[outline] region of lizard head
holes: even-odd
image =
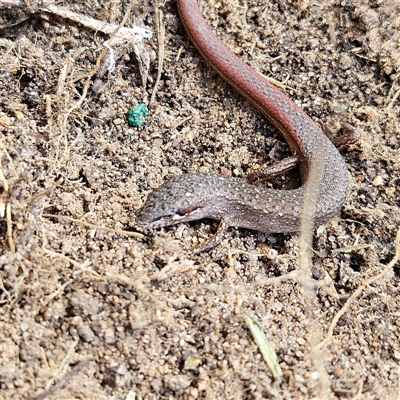
[[[136,224],[145,228],[160,228],[185,222],[206,218],[218,218],[213,212],[213,204],[215,204],[215,199],[214,180],[226,179],[220,176],[211,174],[184,174],[186,175],[175,176],[150,193],[145,203],[139,210],[136,217]]]

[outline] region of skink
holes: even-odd
[[[221,232],[228,226],[241,227],[266,232],[293,232],[299,230],[306,183],[311,171],[316,172],[320,177],[319,184],[310,190],[317,190],[313,224],[318,225],[326,222],[338,213],[345,200],[349,183],[349,176],[345,163],[338,151],[311,118],[281,91],[267,81],[229,50],[211,30],[202,15],[196,0],[177,0],[180,16],[189,37],[206,61],[231,85],[270,121],[285,138],[293,153],[299,156],[301,177],[303,184],[300,188],[292,190],[278,190],[258,187],[233,178],[228,178],[215,174],[194,173],[174,177],[149,194],[144,206],[137,213],[136,224],[149,228],[159,228],[194,220],[209,218],[221,221]],[[218,243],[222,238],[218,238],[200,250],[205,250]]]

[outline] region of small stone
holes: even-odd
[[[374,179],[372,183],[373,183],[374,186],[381,186],[384,182],[382,176],[378,175],[374,178]]]
[[[95,337],[95,335],[93,331],[86,325],[78,325],[76,328],[78,334],[81,339],[85,342],[89,343],[93,341]]]
[[[261,249],[267,258],[267,259],[272,260],[276,259],[276,258],[278,255],[278,251],[264,244],[260,244],[258,247]]]
[[[186,359],[184,363],[184,369],[187,370],[195,370],[201,362],[202,361],[200,357],[198,355],[192,354],[186,358]]]
[[[300,337],[296,339],[296,342],[300,345],[304,345],[306,344],[306,340],[304,338],[300,338]]]

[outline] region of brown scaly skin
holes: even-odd
[[[293,232],[298,230],[300,226],[302,202],[308,177],[312,171],[322,178],[316,188],[310,185],[311,189],[318,191],[314,215],[314,225],[325,223],[339,211],[345,200],[349,183],[349,175],[345,164],[339,152],[313,121],[291,100],[281,91],[272,85],[236,56],[217,38],[203,18],[196,0],[177,0],[179,10],[182,21],[188,35],[200,53],[217,72],[255,107],[263,113],[277,128],[285,138],[294,154],[300,158],[300,170],[303,184],[300,188],[288,191],[262,188],[248,184],[242,181],[213,174],[188,174],[172,178],[150,194],[144,206],[139,210],[136,221],[138,225],[149,228],[159,228],[184,222],[206,218],[210,218],[223,221],[224,229],[227,225],[267,232]],[[214,240],[211,245],[205,246],[204,250],[218,244]],[[218,241],[222,240],[220,231]]]

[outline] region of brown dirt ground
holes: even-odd
[[[288,94],[318,122],[336,133],[341,122],[352,123],[361,133],[359,144],[343,152],[352,178],[351,189],[341,214],[315,232],[311,290],[286,274],[299,268],[299,236],[295,234],[268,234],[233,228],[222,245],[208,253],[194,256],[191,249],[211,235],[217,223],[200,221],[149,233],[142,240],[119,231],[135,232],[134,216],[149,192],[171,176],[192,171],[228,172],[241,177],[253,166],[274,161],[288,153],[286,146],[272,127],[206,65],[185,35],[173,1],[162,6],[166,31],[164,64],[157,96],[144,127],[129,128],[124,115],[130,106],[150,98],[157,71],[157,60],[151,62],[147,84],[143,88],[132,50],[125,47],[113,73],[91,79],[87,94],[82,97],[86,80],[78,77],[94,69],[106,35],[50,15],[35,15],[19,21],[26,13],[7,10],[1,12],[0,116],[3,205],[7,201],[12,221],[12,239],[6,235],[11,221],[5,217],[0,224],[3,242],[0,259],[0,398],[5,399],[312,399],[399,399],[400,324],[399,263],[373,284],[361,286],[382,272],[394,257],[396,233],[400,222],[399,129],[400,3],[392,0],[324,0],[317,2],[290,0],[201,0],[203,12],[215,31],[237,54],[263,74],[288,83]],[[240,315],[240,303],[253,312],[261,322],[279,358],[284,377],[275,383]],[[105,21],[121,23],[127,4],[91,0],[87,2],[66,1],[62,4],[76,12]],[[145,2],[134,1],[126,26],[142,19],[154,28],[154,15]],[[361,294],[348,302],[348,308],[334,326],[332,338],[328,330],[335,316],[358,287]],[[158,53],[156,38],[145,42],[150,55]],[[273,183],[278,187],[297,179],[293,173]],[[328,343],[318,351],[317,344],[326,338]],[[47,213],[70,218],[47,217]]]

